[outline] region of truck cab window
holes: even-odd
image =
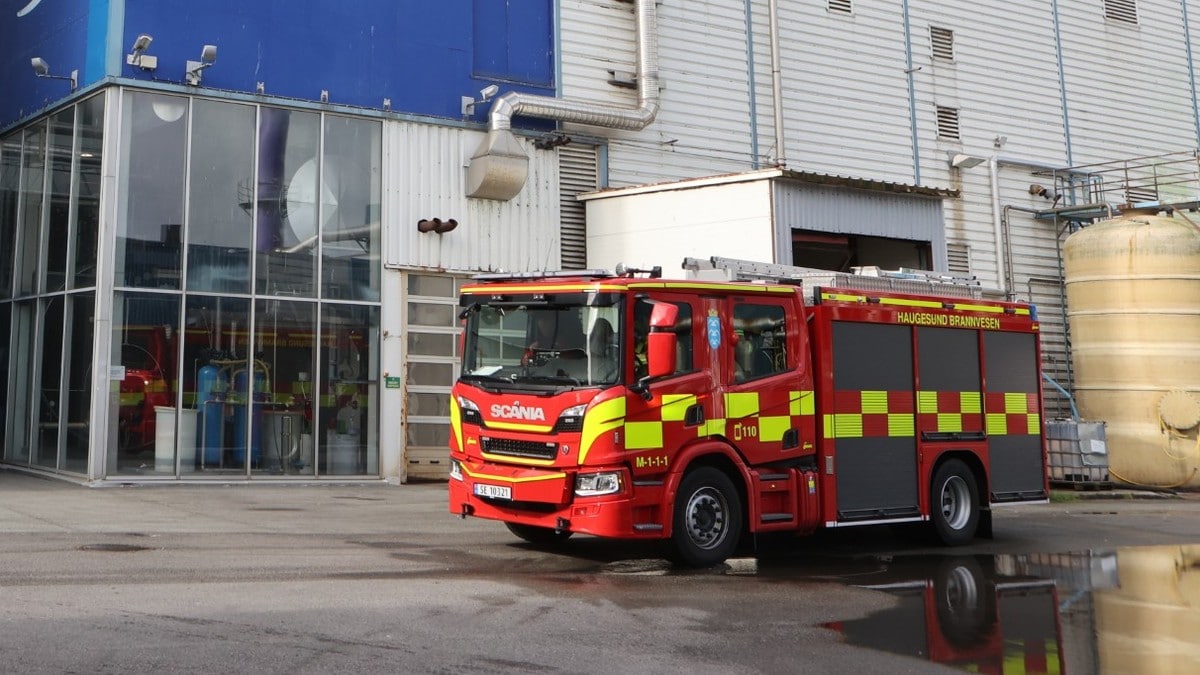
[[[778,305],[751,303],[739,303],[734,306],[733,330],[737,339],[734,348],[734,376],[736,382],[743,382],[782,372],[788,369],[788,357],[786,347],[786,332],[785,309]]]

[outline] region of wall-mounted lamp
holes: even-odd
[[[32,57],[31,64],[36,76],[41,78],[69,80],[71,84],[71,90],[74,91],[78,85],[78,70],[72,70],[69,76],[59,75],[53,75],[49,73],[49,65],[45,60],[39,57]]]
[[[157,69],[157,56],[147,55],[146,51],[154,39],[148,34],[139,34],[126,58],[127,64],[138,67],[144,70],[151,71]]]
[[[952,168],[963,169],[969,169],[979,165],[986,161],[986,158],[974,156],[963,153],[952,153],[948,153],[949,159],[949,164]]]
[[[418,221],[417,228],[420,233],[434,232],[439,234],[443,234],[453,230],[458,226],[458,221],[454,219],[449,219],[444,221],[438,218],[431,219],[422,219]]]
[[[185,79],[187,84],[193,86],[198,86],[201,82],[203,70],[213,65],[217,56],[217,47],[214,45],[204,45],[202,49],[202,53],[199,61],[187,61],[185,67]]]
[[[461,106],[461,113],[464,117],[473,115],[475,110],[476,106],[487,102],[496,96],[499,91],[499,86],[494,84],[486,87],[480,90],[480,94],[481,98],[478,100],[468,96],[463,96],[460,98]]]

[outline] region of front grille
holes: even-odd
[[[554,443],[482,437],[482,447],[484,452],[490,454],[540,459],[554,459],[558,450],[558,445]]]

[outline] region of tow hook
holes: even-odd
[[[560,535],[569,531],[570,521],[562,517],[558,517],[556,521],[555,533]]]
[[[468,516],[472,515],[475,509],[470,504],[464,503],[461,506],[460,515],[460,519],[464,519]]]

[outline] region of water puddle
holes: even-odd
[[[1200,545],[1129,548],[1061,554],[875,557],[837,561],[844,574],[809,575],[792,565],[788,577],[799,573],[810,579],[818,577],[885,592],[896,596],[896,605],[865,617],[829,623],[825,626],[840,633],[847,643],[926,660],[971,672],[1004,673],[1200,672]]]

